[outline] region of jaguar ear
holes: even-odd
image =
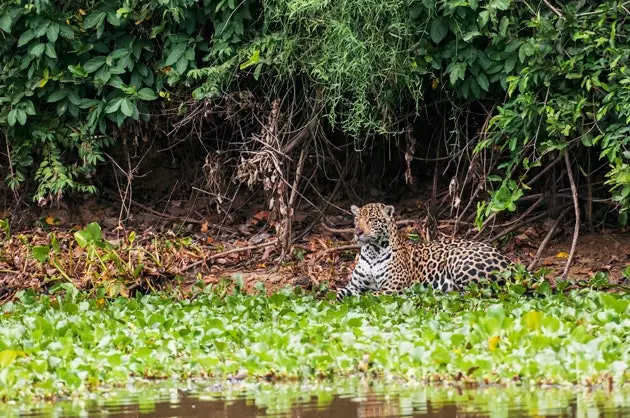
[[[393,216],[395,208],[391,205],[386,205],[384,208],[384,212],[387,216],[391,218]]]
[[[354,215],[357,216],[359,212],[359,207],[353,204],[352,206],[351,204],[351,210]]]

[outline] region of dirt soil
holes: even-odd
[[[107,239],[113,242],[120,241],[132,230],[142,236],[191,236],[196,245],[201,246],[203,256],[186,254],[176,263],[189,286],[200,279],[207,283],[217,283],[225,278],[242,279],[246,289],[253,290],[256,283],[263,282],[269,294],[283,287],[298,285],[311,290],[317,283],[328,283],[334,288],[345,284],[351,275],[357,250],[352,241],[352,218],[349,213],[336,212],[318,221],[309,233],[294,243],[291,254],[280,263],[276,262],[279,254],[274,245],[266,245],[275,237],[273,228],[267,223],[268,213],[260,203],[243,207],[233,216],[204,213],[203,208],[180,201],[172,201],[164,208],[158,210],[135,203],[131,208],[131,216],[123,223],[119,222],[121,207],[115,203],[90,199],[78,204],[47,208],[33,208],[23,214],[13,214],[13,220],[20,218],[21,231],[12,231],[14,236],[18,232],[46,237],[49,231],[72,231],[94,221],[100,224]],[[570,281],[587,280],[598,272],[607,272],[611,283],[627,282],[622,272],[630,263],[630,234],[624,231],[603,229],[592,233],[581,232],[569,276]],[[550,221],[544,220],[534,224],[530,224],[514,232],[500,246],[503,252],[513,260],[528,266],[549,229]],[[544,251],[537,267],[549,269],[546,276],[553,283],[562,273],[570,250],[573,230],[572,219],[558,229]],[[406,232],[423,234],[421,204],[407,202],[396,204],[398,216],[408,220],[408,225],[401,228]],[[312,214],[296,214],[294,230],[297,234],[313,221]],[[438,220],[438,232],[447,235],[451,232],[447,220],[442,224]],[[338,207],[345,208],[350,204],[341,202]],[[0,212],[0,219],[11,214]]]

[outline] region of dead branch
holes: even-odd
[[[526,219],[507,228],[495,237],[494,236],[493,240],[498,240],[508,234],[526,225],[537,221],[543,218],[548,214],[544,213],[540,213],[528,219]],[[529,213],[525,213],[518,219],[524,219]]]
[[[209,256],[206,260],[211,260],[223,257],[227,255],[239,252],[254,250],[277,244],[278,239],[274,239],[267,242],[249,246],[236,248],[220,252]]]
[[[297,165],[296,172],[291,192],[288,203],[288,212],[283,219],[284,227],[279,241],[282,248],[280,257],[278,261],[281,262],[285,257],[291,245],[292,238],[291,236],[293,219],[295,211],[295,202],[299,185],[303,171],[306,152],[306,148],[302,148]]]
[[[563,18],[565,18],[564,17],[560,11],[552,5],[550,4],[548,0],[543,0],[543,1],[558,17]]]
[[[569,255],[564,271],[562,275],[562,279],[566,280],[571,263],[573,259],[579,235],[580,221],[579,206],[577,190],[574,179],[568,154],[569,153],[565,151],[564,155],[565,163],[567,167],[567,172],[570,182],[573,200],[573,204],[575,213],[575,224],[573,238],[571,247]]]
[[[527,188],[531,188],[533,184],[534,184],[543,176],[547,173],[547,171],[554,167],[558,162],[562,160],[563,156],[561,155],[557,157],[554,160],[549,163],[537,174],[528,182],[526,184]]]
[[[539,246],[537,251],[533,259],[527,267],[527,270],[531,272],[538,262],[540,258],[542,253],[546,247],[550,239],[553,235],[562,220],[566,215],[571,208],[571,206],[567,206],[560,214],[556,220],[555,220],[546,236]]]

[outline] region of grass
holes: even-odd
[[[333,302],[331,294],[322,299],[287,289],[271,296],[243,294],[238,287],[231,291],[218,287],[201,289],[188,299],[175,299],[163,293],[108,299],[103,289],[94,298],[66,283],[58,285],[49,296],[21,290],[16,299],[3,305],[0,326],[0,396],[6,400],[78,396],[128,383],[133,379],[184,378],[236,379],[251,382],[266,380],[337,378],[366,374],[425,382],[459,381],[474,384],[521,382],[527,384],[623,384],[630,379],[630,297],[583,288],[557,294],[541,288],[536,296],[523,296],[520,291],[507,290],[502,294],[472,289],[464,294],[435,294],[419,287],[404,295],[352,298],[342,303]]]

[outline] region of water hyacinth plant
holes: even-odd
[[[218,379],[311,379],[357,375],[392,376],[417,381],[463,381],[471,384],[508,382],[574,384],[621,384],[629,380],[630,297],[585,289],[553,294],[549,292],[533,297],[513,292],[496,296],[472,292],[464,294],[437,294],[419,287],[403,295],[375,297],[368,295],[336,304],[333,294],[321,298],[288,289],[271,295],[246,295],[237,288],[231,293],[207,287],[188,299],[175,299],[159,293],[129,298],[87,297],[67,283],[50,296],[23,290],[15,301],[4,304],[0,324],[0,394],[4,400],[81,394],[124,383],[134,378],[207,377]]]

